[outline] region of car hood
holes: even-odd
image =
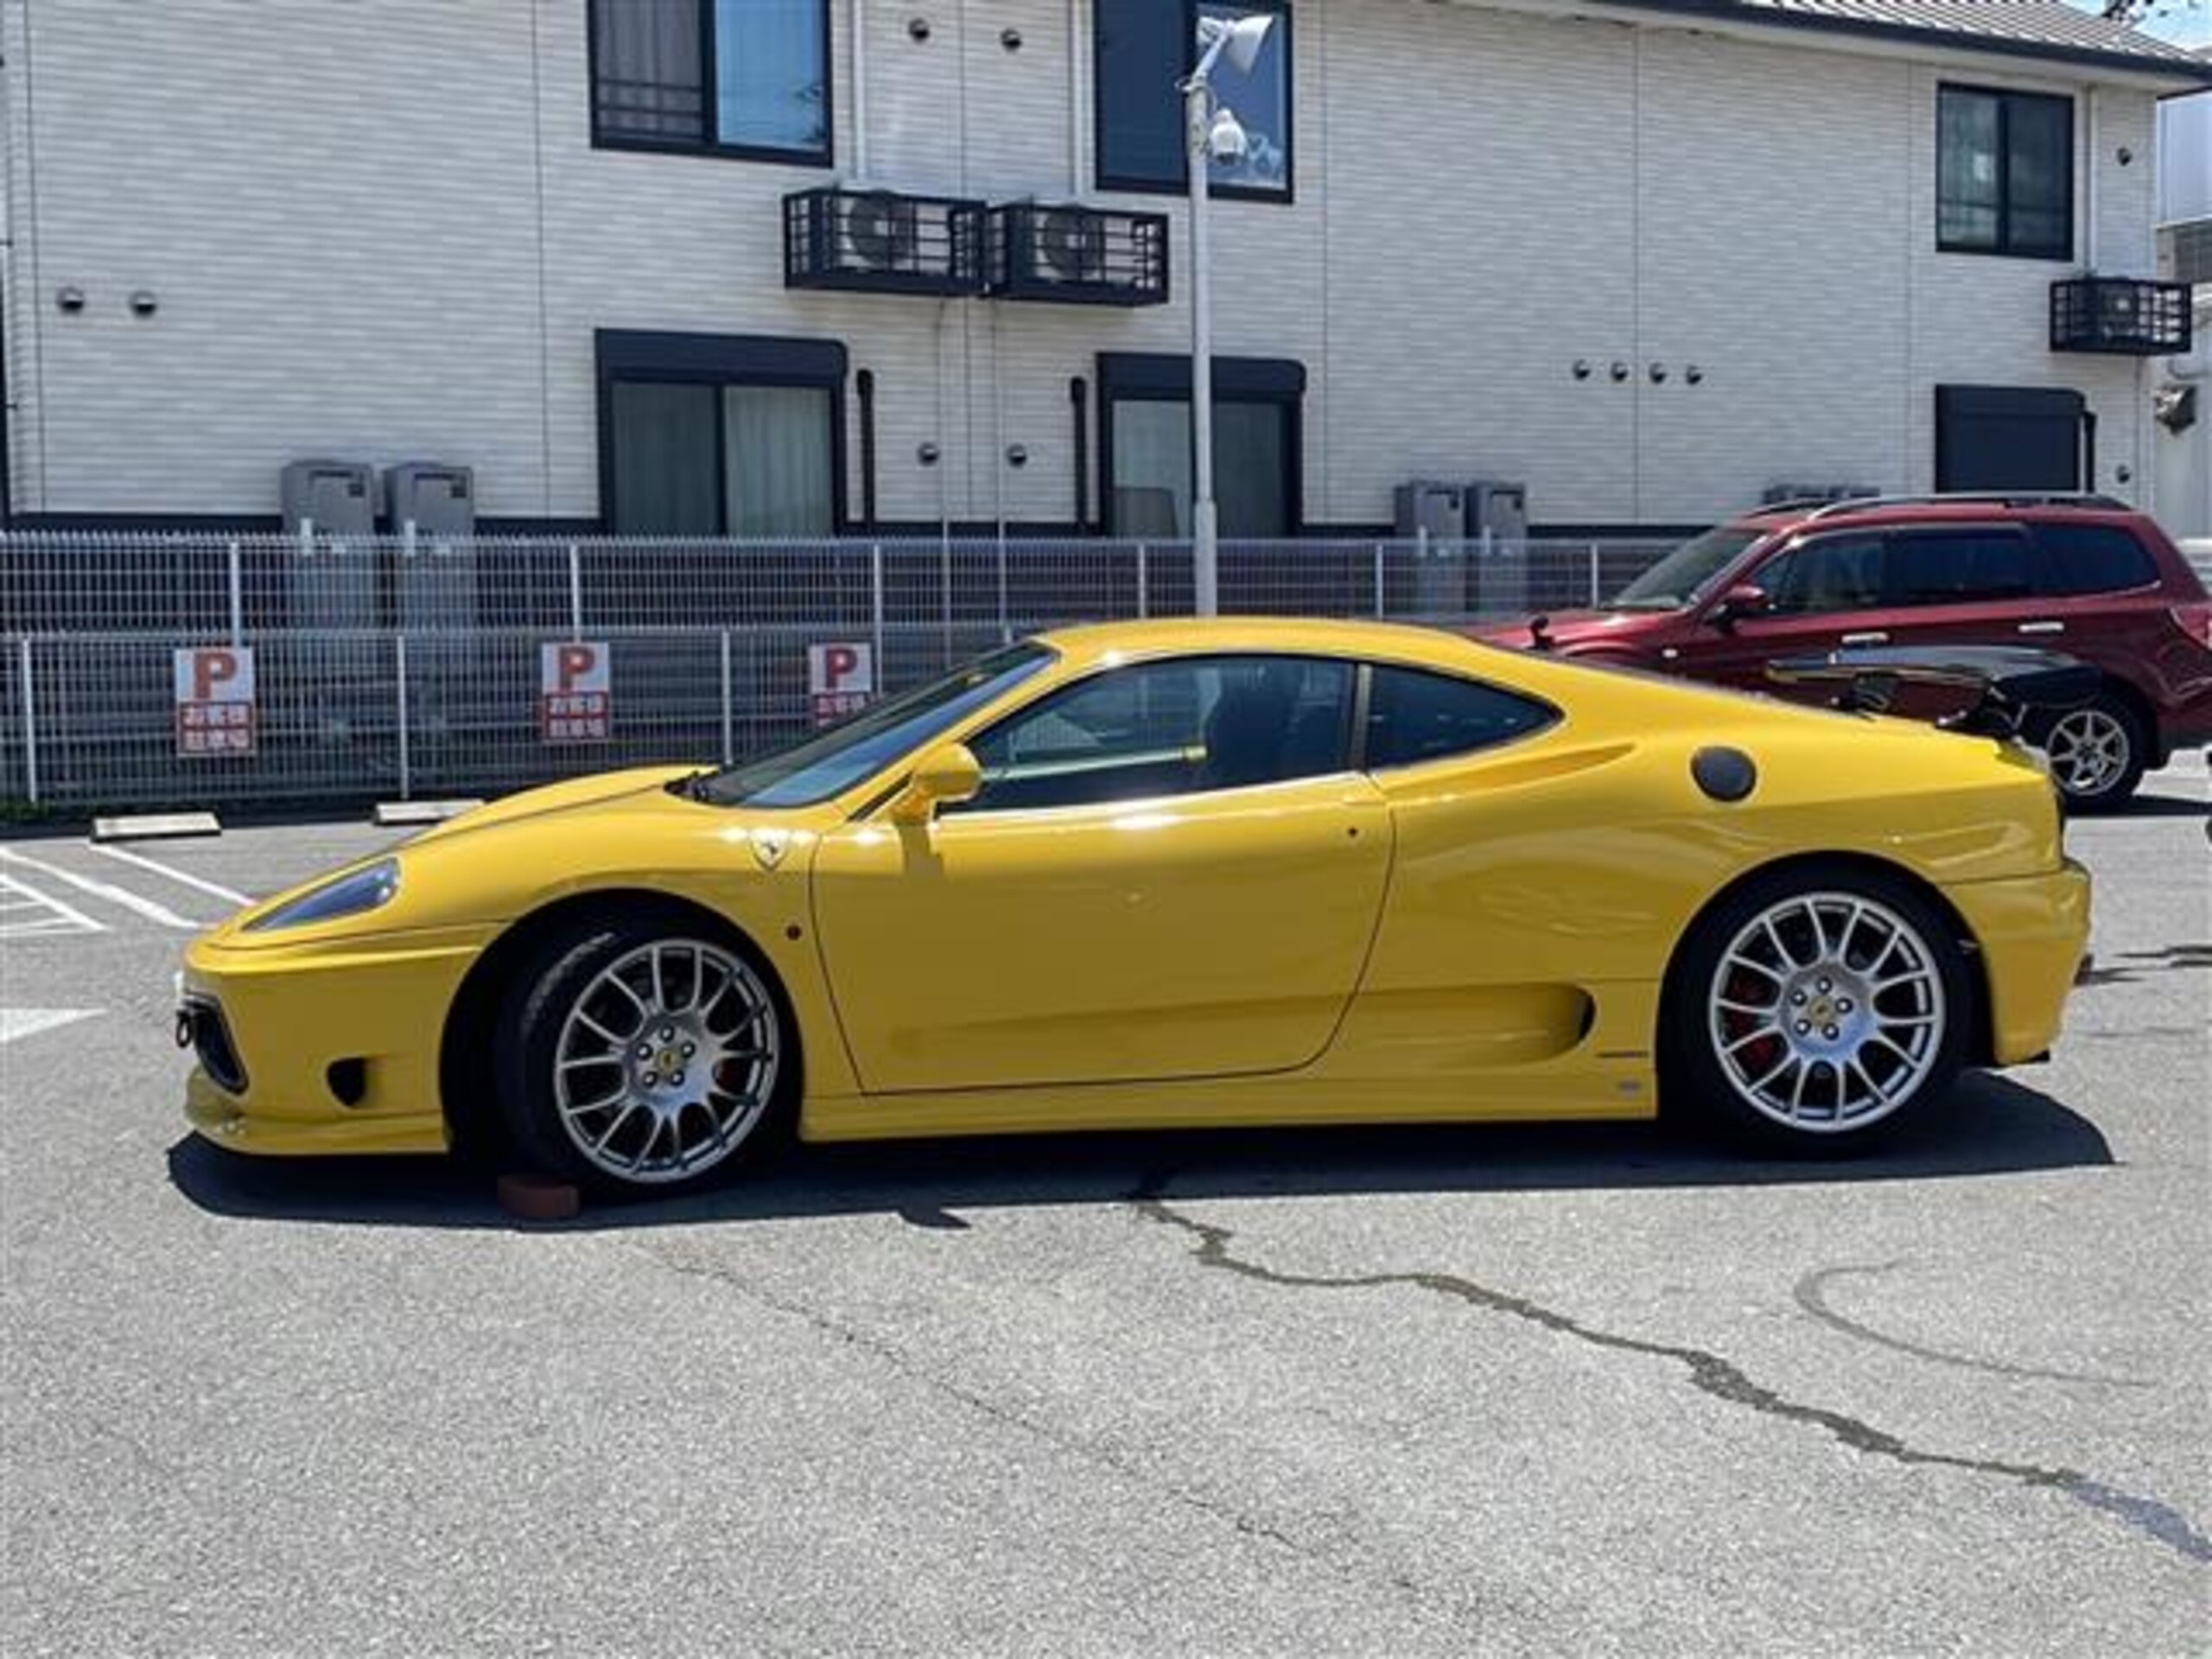
[[[1675,612],[1577,609],[1521,617],[1508,622],[1483,625],[1469,630],[1470,637],[1484,643],[1515,649],[1530,649],[1538,644],[1531,625],[1541,620],[1544,641],[1548,648],[1588,648],[1611,642],[1630,648],[1666,628],[1677,617]]]
[[[462,814],[381,855],[327,873],[238,913],[213,931],[210,942],[241,950],[446,929],[495,926],[558,899],[598,888],[653,888],[699,874],[716,880],[748,880],[785,868],[803,868],[820,833],[840,818],[831,805],[782,810],[728,808],[700,802],[666,787],[696,767],[660,766],[605,773],[531,790]],[[251,931],[254,920],[327,884],[388,859],[398,865],[397,889],[389,902],[371,911],[304,925]]]

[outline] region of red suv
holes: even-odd
[[[2101,497],[1945,495],[1777,505],[1738,518],[1682,545],[1601,607],[1476,630],[1488,642],[1629,664],[1783,694],[1764,677],[1770,660],[1854,646],[1975,644],[2047,646],[2100,668],[2104,687],[2092,702],[2046,716],[2027,735],[2050,756],[2054,779],[2074,806],[2092,810],[2126,800],[2145,769],[2163,766],[2176,749],[2212,741],[2212,601],[2183,556],[2148,517]],[[1822,688],[1809,686],[1786,694],[1817,699]]]

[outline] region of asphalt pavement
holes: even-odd
[[[2212,892],[2203,765],[2164,772],[2127,817],[2075,825],[2070,845],[2097,874],[2096,963],[2050,1064],[1964,1083],[1946,1115],[1880,1159],[1830,1166],[1745,1161],[1638,1126],[1122,1136],[802,1149],[774,1173],[709,1197],[532,1225],[504,1216],[483,1179],[437,1160],[252,1163],[184,1135],[170,979],[182,942],[231,905],[397,838],[360,825],[287,826],[105,851],[65,836],[0,844],[0,1652],[26,1654],[719,1653],[2203,1653],[2212,1625],[2212,1180],[2208,1180]]]

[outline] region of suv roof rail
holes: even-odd
[[[1855,499],[1825,493],[1763,501],[1743,516],[1751,518],[1802,512],[1848,502]],[[1861,497],[1855,499],[1863,500],[1872,498]]]
[[[1843,513],[1903,506],[1957,505],[1981,505],[2009,507],[2067,506],[2109,511],[2133,511],[2129,505],[2102,493],[2085,492],[1997,491],[1990,492],[1943,492],[1853,498],[1834,501],[1819,507],[1807,516],[1807,523]]]

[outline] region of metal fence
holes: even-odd
[[[42,535],[0,537],[0,799],[57,809],[474,795],[627,764],[737,759],[805,732],[833,711],[809,647],[863,646],[869,695],[899,691],[1002,642],[1052,625],[1188,613],[1193,589],[1190,545],[1088,539],[762,543],[619,540],[353,540]],[[1666,550],[1658,543],[1422,543],[1313,540],[1224,544],[1218,588],[1224,613],[1376,617],[1443,624],[1589,603],[1616,590]],[[556,655],[546,647],[581,644],[601,652]]]

